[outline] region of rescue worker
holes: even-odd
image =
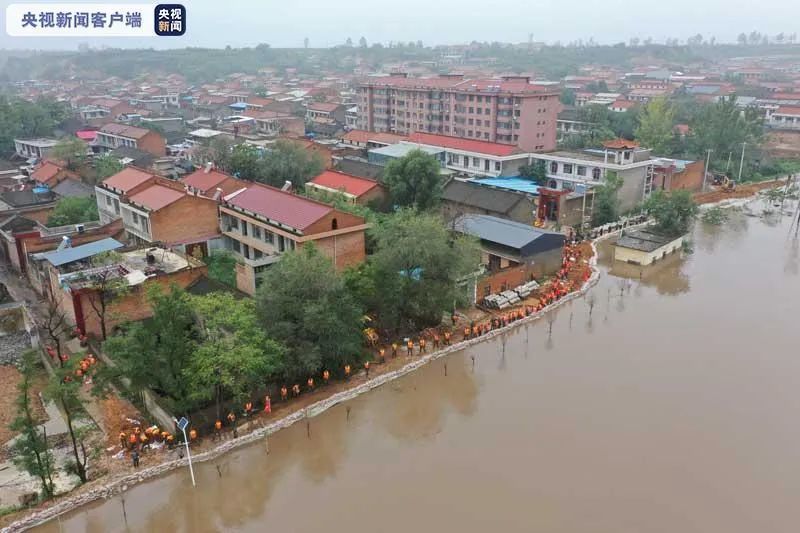
[[[174,437],[170,434],[168,434],[166,438],[167,445],[169,450],[172,450],[174,446]]]
[[[294,384],[292,388],[292,392],[295,397],[299,396],[300,394],[300,387],[298,384]]]
[[[226,417],[229,424],[231,425],[235,425],[236,420],[236,416],[235,415],[232,411],[228,413],[227,417]]]
[[[433,337],[433,344],[434,350],[438,350],[440,345],[440,339],[438,335],[439,334],[434,334]]]
[[[127,442],[127,436],[125,432],[123,431],[124,432],[120,432],[119,437],[120,444],[123,449],[126,448]]]
[[[369,361],[365,361],[364,366],[366,374],[366,377],[368,380],[369,376],[370,363]]]
[[[281,388],[280,392],[282,401],[287,401],[288,397],[288,390],[286,386],[284,384]]]
[[[138,442],[138,437],[136,433],[131,433],[128,440],[129,445],[129,449],[134,449],[136,445]]]
[[[214,428],[215,434],[214,433],[215,439],[216,440],[221,438],[222,424],[221,420],[217,419],[214,424]]]
[[[324,370],[323,373],[323,379],[325,384],[327,385],[329,381],[330,375],[329,371],[328,370]]]
[[[385,350],[384,348],[380,348],[379,351],[379,360],[381,363],[385,363]]]
[[[132,454],[131,455],[132,463],[134,468],[138,468],[140,459],[139,453],[137,450],[133,450]]]
[[[421,337],[419,341],[420,351],[421,353],[425,353],[426,349],[426,341],[424,337]]]
[[[253,406],[252,402],[248,400],[245,404],[244,409],[244,414],[245,416],[249,416],[251,415],[253,410]]]
[[[397,357],[398,345],[396,342],[393,342],[392,345],[392,357],[395,358]]]
[[[191,429],[189,433],[189,438],[191,443],[192,442],[196,440],[198,435],[197,431],[195,429]]]
[[[346,364],[344,368],[345,376],[347,380],[349,380],[351,372],[351,368],[349,364]]]
[[[445,345],[450,345],[451,335],[449,331],[445,331],[444,334],[444,339]]]
[[[307,386],[310,391],[313,391],[314,387],[314,381],[312,377],[309,377],[307,381]]]
[[[409,356],[413,356],[413,340],[411,339],[410,338],[407,342],[407,355]]]
[[[166,431],[162,431],[161,434],[161,438],[162,442],[167,442],[168,437],[170,436],[168,432]]]
[[[464,329],[464,340],[469,339],[471,330],[469,326],[466,326]]]

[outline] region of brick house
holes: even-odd
[[[107,152],[115,149],[119,147],[124,147],[135,148],[142,151],[147,152],[159,157],[166,155],[166,143],[164,137],[155,131],[144,128],[122,124],[114,123],[110,123],[105,125],[98,131],[95,143],[102,150]]]
[[[225,248],[233,252],[239,260],[236,268],[237,286],[243,292],[253,295],[260,284],[259,274],[278,261],[283,253],[312,242],[326,255],[332,259],[336,268],[340,269],[363,262],[365,255],[365,231],[368,227],[363,218],[340,211],[329,205],[292,194],[269,186],[253,183],[246,189],[225,197],[219,208],[221,229]]]
[[[48,186],[52,188],[65,179],[69,178],[81,181],[78,174],[69,170],[65,167],[53,161],[46,160],[33,171],[30,177],[39,184]]]
[[[247,182],[243,181],[217,169],[206,167],[197,170],[181,179],[187,191],[191,194],[213,198],[219,189],[223,195],[227,195],[247,186]]]

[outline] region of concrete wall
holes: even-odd
[[[614,248],[614,260],[645,266],[649,265],[682,248],[684,237],[681,237],[651,252],[642,251],[616,246]]]

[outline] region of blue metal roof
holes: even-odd
[[[230,108],[239,109],[245,109],[248,107],[246,103],[242,102],[239,102],[230,104],[229,105]]]
[[[517,176],[511,177],[485,178],[474,178],[467,181],[482,185],[486,185],[536,195],[538,195],[539,186],[529,179],[524,178]]]
[[[107,238],[101,240],[82,245],[72,248],[68,248],[58,251],[49,252],[42,255],[43,259],[48,261],[55,266],[59,266],[84,259],[109,251],[123,247],[124,245],[118,241],[112,238]]]

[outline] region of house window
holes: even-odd
[[[248,228],[247,223],[246,221],[242,221],[242,235],[247,236],[248,234]]]
[[[600,179],[601,175],[601,169],[599,168],[593,168],[592,173],[592,179],[596,181]]]
[[[495,169],[496,171],[500,171],[501,169],[501,163],[498,161],[496,161],[495,164]]]
[[[232,249],[237,253],[241,253],[241,246],[240,242],[234,239],[232,239]]]
[[[264,230],[264,241],[271,244],[274,244],[274,235],[271,231]]]
[[[558,163],[556,162],[551,162],[550,169],[551,173],[557,173],[558,171]]]
[[[577,166],[577,175],[582,176],[586,176],[586,167],[584,166]]]
[[[142,227],[145,232],[149,234],[150,230],[149,229],[149,221],[147,218],[143,217],[142,216],[141,223]]]
[[[280,252],[284,252],[285,250],[285,239],[284,237],[279,235],[278,238],[278,251]]]
[[[112,198],[109,196],[105,196],[107,206],[111,206],[112,204]]]
[[[563,167],[563,172],[566,174],[572,174],[573,170],[573,165],[571,164],[564,164]]]
[[[133,212],[132,213],[132,220],[134,224],[138,225],[139,223],[139,217],[137,213]]]
[[[489,170],[490,172],[490,162],[487,158],[485,161],[484,159],[484,170],[488,172]]]
[[[251,224],[252,230],[252,236],[256,239],[261,239],[261,228],[257,226],[255,226]]]
[[[550,179],[548,183],[548,188],[555,189],[559,188],[558,187],[557,181]]]
[[[473,162],[473,166],[478,167],[480,166],[480,162],[479,158],[475,157],[472,158]]]
[[[331,227],[332,230],[337,230],[338,228],[338,222],[336,218],[335,218],[332,220]]]

